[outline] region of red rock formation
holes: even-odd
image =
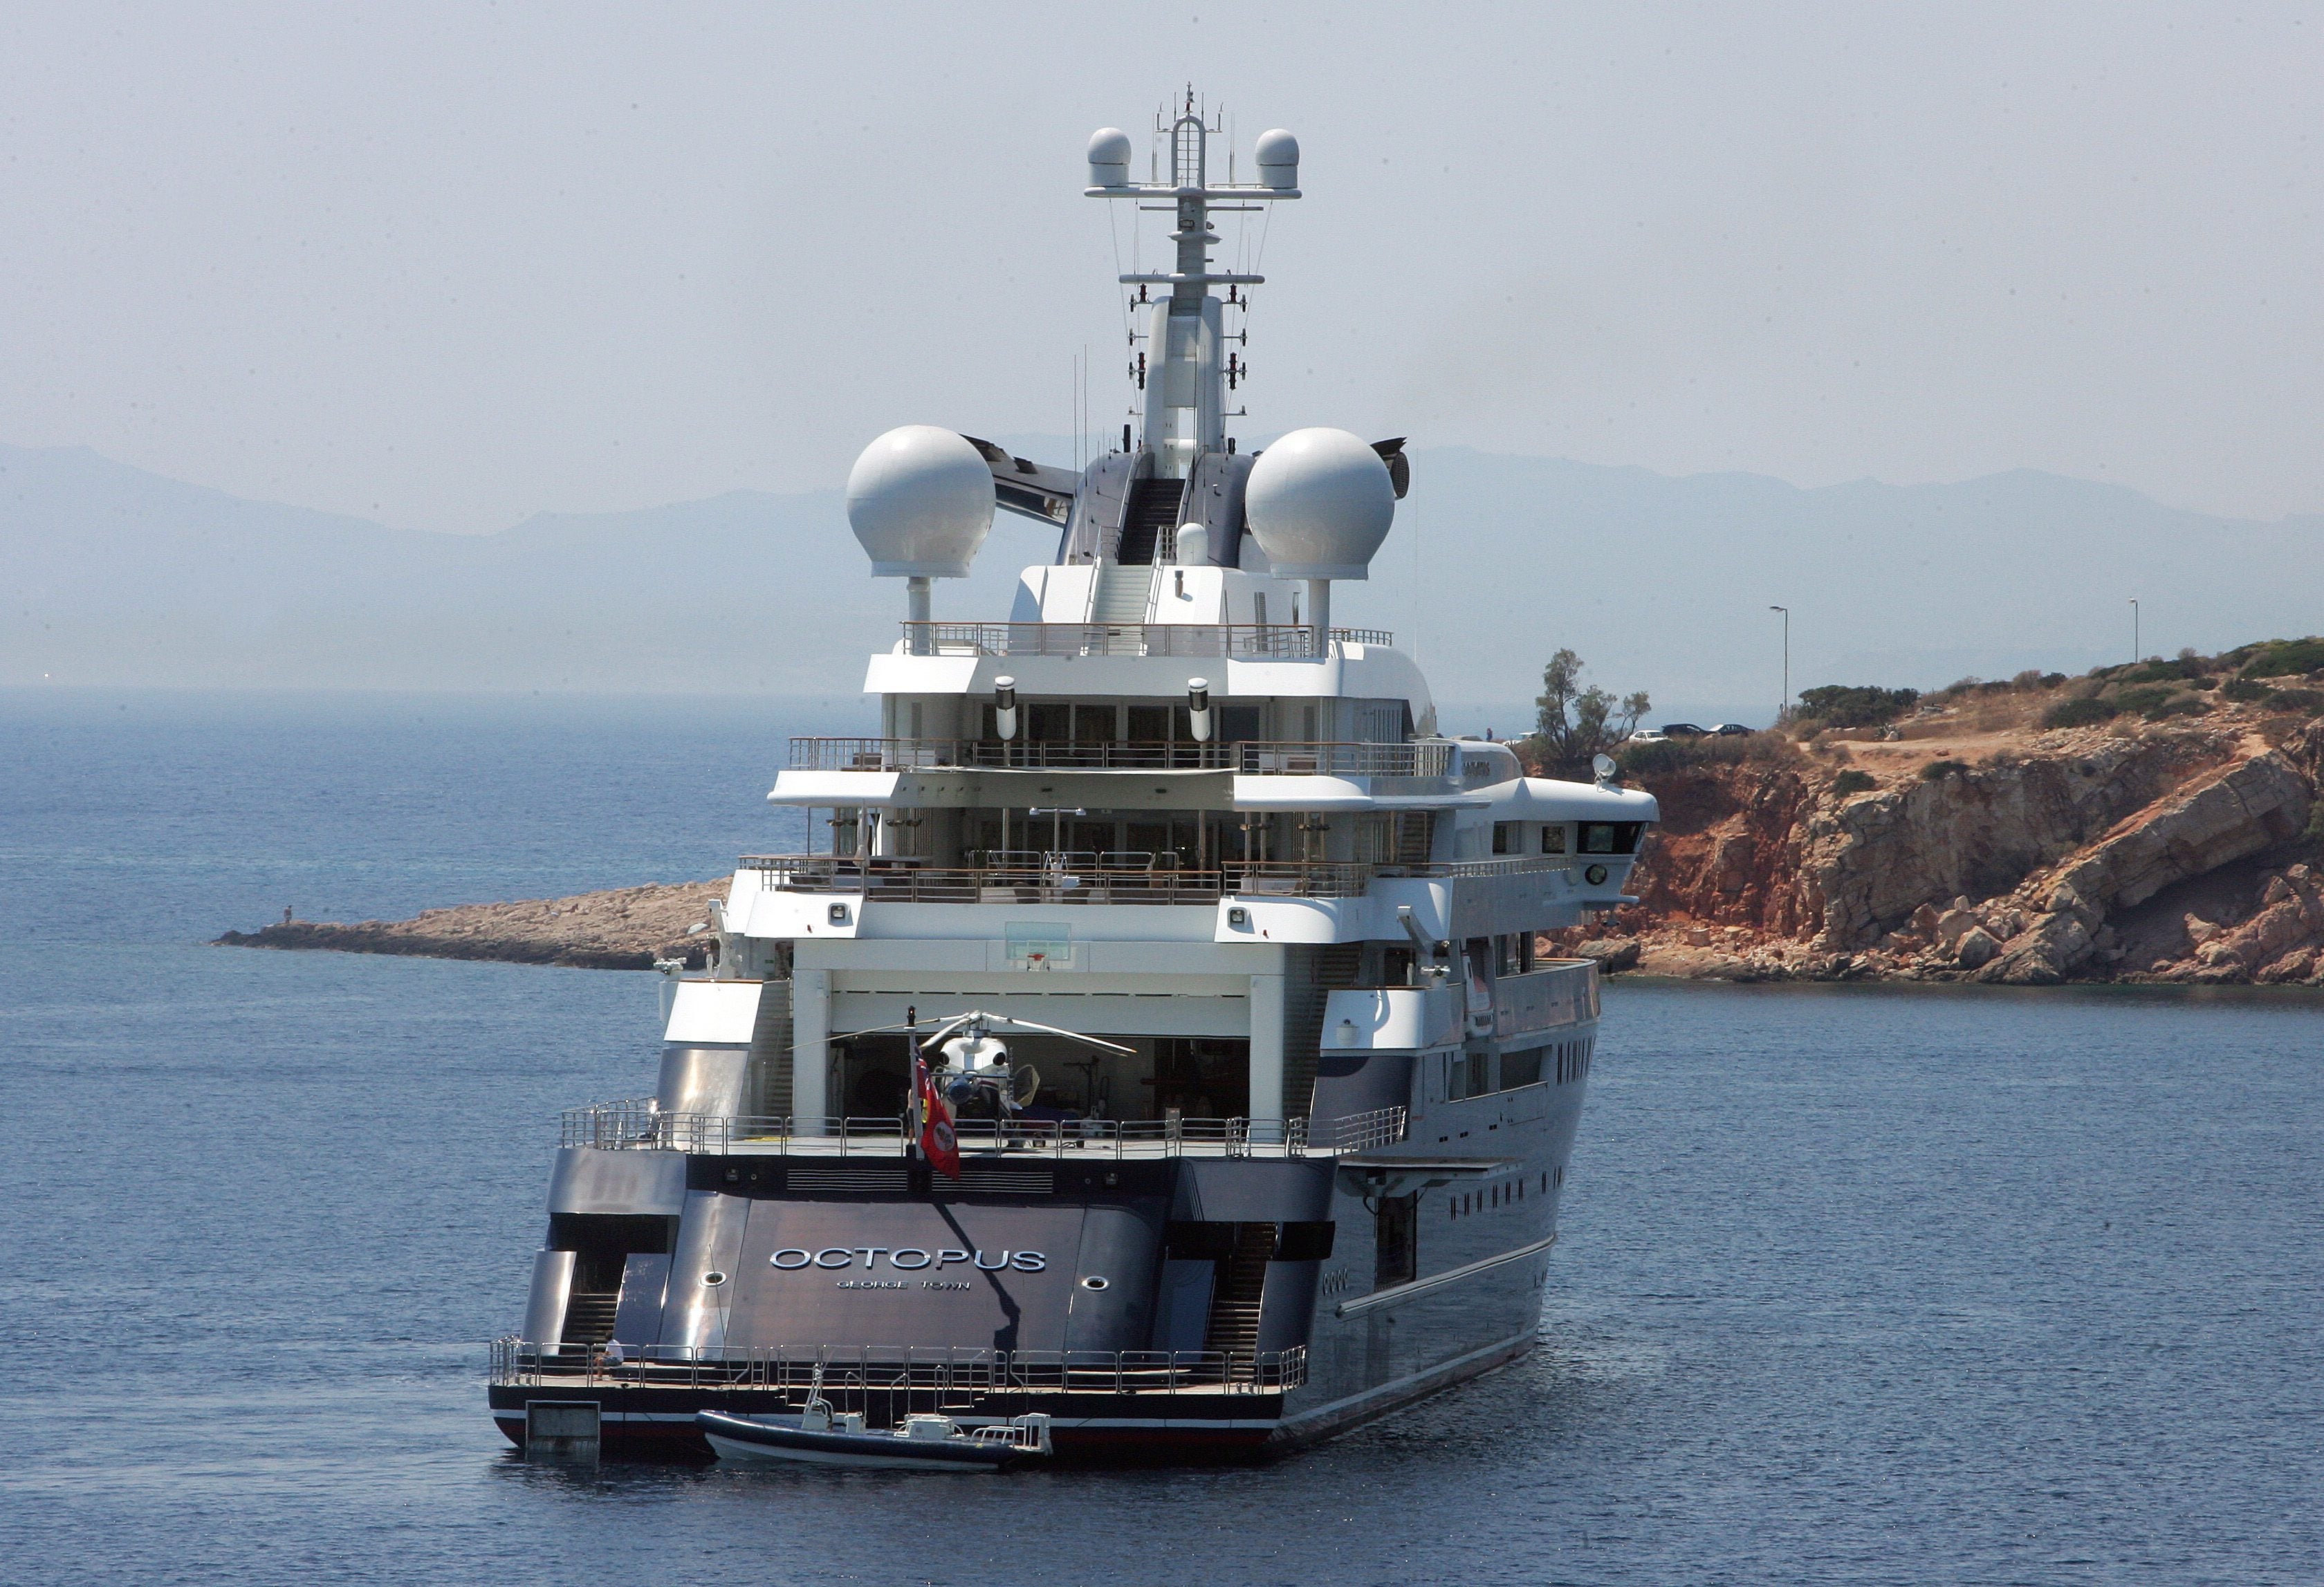
[[[1594,928],[1558,934],[1558,946],[1660,973],[1737,978],[1900,978],[2046,984],[2070,979],[2324,982],[2324,884],[2301,862],[2318,800],[2318,731],[2261,733],[2253,716],[2230,711],[2199,720],[2021,733],[1959,770],[1835,794],[1834,768],[1808,757],[1700,766],[1640,780],[1661,799],[1664,814],[1635,884],[1642,902]]]

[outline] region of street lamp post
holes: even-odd
[[[2139,619],[2139,601],[2137,598],[2130,598],[2128,602],[2131,608],[2134,624],[2134,641],[2132,665],[2135,665],[2140,659]]]
[[[1781,726],[1788,711],[1791,696],[1788,682],[1788,608],[1781,605],[1771,605],[1769,610],[1783,615],[1783,688],[1775,724]]]

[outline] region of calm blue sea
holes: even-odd
[[[653,1072],[653,986],[632,975],[208,948],[205,939],[274,918],[397,917],[433,904],[715,875],[739,852],[791,843],[761,801],[794,724],[766,705],[0,694],[0,1578],[11,1582],[2316,1582],[2324,1569],[2324,1005],[2303,996],[1613,986],[1537,1351],[1519,1365],[1326,1448],[1253,1471],[923,1478],[621,1466],[567,1472],[514,1461],[483,1413],[484,1342],[518,1321],[560,1106],[637,1092]]]

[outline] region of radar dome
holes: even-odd
[[[1368,563],[1388,535],[1395,509],[1395,492],[1388,467],[1373,447],[1344,430],[1318,427],[1293,431],[1266,448],[1254,463],[1246,487],[1246,509],[1251,532],[1270,562],[1274,576],[1363,580],[1368,576]]]
[[[1128,134],[1118,128],[1107,127],[1100,129],[1093,134],[1088,146],[1087,155],[1091,187],[1119,187],[1128,185],[1132,143]]]
[[[1272,188],[1293,189],[1297,188],[1300,151],[1296,138],[1289,132],[1279,128],[1262,133],[1256,144],[1257,162],[1262,185]]]
[[[971,561],[990,531],[995,508],[994,481],[984,457],[961,435],[932,426],[906,426],[882,435],[864,449],[851,470],[846,490],[846,509],[853,530],[872,562],[875,577],[968,577]]]

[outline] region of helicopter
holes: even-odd
[[[1056,1026],[978,1009],[948,1017],[924,1031],[914,1017],[902,1023],[851,1033],[859,1035],[901,1030],[910,1034],[916,1055],[928,1063],[934,1083],[957,1116],[1014,1119],[1038,1096],[1041,1082],[1038,1069],[1029,1063],[1011,1066],[1009,1046],[993,1033],[995,1027],[1054,1035],[1102,1051],[1122,1056],[1133,1056],[1136,1049]]]

